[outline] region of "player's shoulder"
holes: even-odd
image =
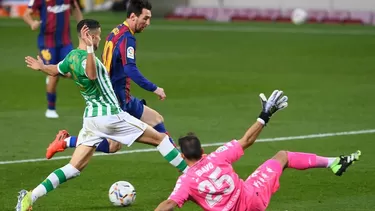
[[[72,63],[81,61],[86,59],[87,55],[87,52],[83,50],[77,49],[73,49],[73,50],[69,52],[67,56],[64,58],[67,59]]]
[[[72,49],[74,50],[70,51],[68,55],[72,56],[76,56],[79,57],[78,59],[82,58],[87,56],[87,51],[79,49]]]
[[[220,154],[225,154],[228,150],[232,152],[233,150],[237,150],[240,146],[237,140],[233,140],[229,142],[228,142],[217,148],[214,152],[210,153],[207,157],[207,159],[212,160],[210,159],[216,160],[219,156],[220,158]]]
[[[231,141],[230,141],[221,146],[217,148],[215,152],[219,153],[228,149],[229,148],[234,147],[239,144],[238,143],[238,141],[237,140],[233,140]]]
[[[188,183],[189,179],[190,177],[191,179],[191,175],[189,175],[189,171],[179,176],[177,180],[177,183],[181,183],[184,184]]]
[[[123,33],[123,37],[127,39],[128,40],[134,40],[135,42],[136,39],[134,35],[128,30]]]
[[[112,33],[116,36],[117,35],[124,36],[122,37],[134,38],[135,40],[135,37],[128,26],[123,23],[121,24],[120,24],[114,28],[111,32]]]

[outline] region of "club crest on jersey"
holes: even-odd
[[[86,67],[86,59],[82,61],[82,66],[85,70]]]
[[[63,4],[61,5],[49,6],[47,7],[47,11],[50,12],[57,14],[57,13],[61,13],[70,9],[70,5],[68,4]]]
[[[132,59],[136,58],[135,57],[134,53],[135,55],[134,48],[130,46],[130,47],[127,48],[127,56],[128,58]]]
[[[47,64],[49,64],[52,57],[51,52],[50,54],[49,49],[45,49],[41,51],[41,55],[43,59],[46,63]]]

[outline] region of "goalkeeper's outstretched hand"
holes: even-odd
[[[261,101],[262,108],[262,112],[259,116],[258,121],[259,121],[265,125],[266,125],[274,113],[287,107],[288,105],[288,97],[283,95],[283,91],[279,90],[274,90],[270,97],[267,99],[265,95],[262,92],[259,96]]]

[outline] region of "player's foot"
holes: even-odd
[[[47,159],[49,159],[53,157],[55,153],[64,151],[66,148],[66,142],[63,140],[70,136],[68,132],[65,130],[60,130],[56,136],[55,140],[51,143],[47,149],[46,156]]]
[[[47,109],[46,113],[45,114],[46,118],[59,118],[59,116],[56,111],[57,110],[53,110]]]
[[[358,151],[346,156],[342,155],[336,159],[336,160],[330,167],[335,174],[335,175],[340,176],[346,171],[346,169],[356,161],[360,159],[359,158],[361,155],[361,151],[358,150]]]
[[[31,211],[32,209],[32,195],[31,191],[21,190],[19,193],[18,199],[16,207],[16,211]]]

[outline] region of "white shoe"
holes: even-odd
[[[56,111],[57,110],[53,110],[47,109],[46,113],[45,114],[46,118],[59,118],[59,116]]]

